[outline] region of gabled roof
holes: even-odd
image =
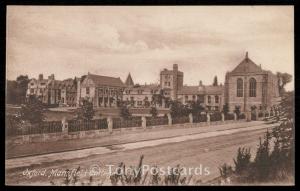
[[[102,76],[88,73],[87,78],[91,79],[95,84],[97,86],[108,86],[123,87],[125,86],[123,82],[122,82],[120,78],[111,77],[107,76]]]
[[[126,88],[126,90],[159,90],[160,88],[161,87],[157,84],[149,84],[147,85],[141,85],[129,87]]]
[[[250,59],[248,57],[248,52],[247,52],[245,57],[243,61],[230,73],[248,73],[263,72],[263,70]]]
[[[128,86],[134,86],[134,82],[133,81],[130,73],[129,73],[127,78],[125,82],[125,85]]]
[[[211,86],[183,86],[178,92],[178,94],[186,95],[201,94],[210,94],[214,95],[218,94],[222,94],[224,89],[223,86],[215,86],[209,85]]]
[[[222,94],[224,89],[224,86],[218,86],[208,85],[210,86],[205,86],[205,90],[206,94]]]

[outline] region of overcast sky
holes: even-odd
[[[79,77],[89,72],[101,75],[120,77],[124,82],[129,72],[130,72],[135,83],[141,84],[158,82],[160,69],[167,68],[171,69],[173,63],[177,63],[180,70],[184,72],[184,84],[197,85],[200,79],[205,84],[212,84],[214,75],[218,75],[218,81],[224,83],[226,71],[231,71],[245,57],[245,52],[249,51],[249,56],[257,65],[261,64],[263,69],[283,72],[294,73],[294,29],[293,6],[237,6],[233,7],[201,6],[144,7],[138,6],[130,7],[90,6],[86,7],[80,6],[73,7],[55,6],[8,6],[7,13],[7,79],[14,79],[22,73],[37,78],[39,73],[43,73],[45,78],[54,72],[56,79],[60,79]],[[290,90],[293,89],[294,83],[290,83],[286,88]]]

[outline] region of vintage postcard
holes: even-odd
[[[13,6],[7,6],[6,31],[6,131],[5,185],[103,186],[210,185],[295,185],[294,114],[294,6]]]

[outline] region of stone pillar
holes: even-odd
[[[146,129],[146,117],[144,116],[142,116],[142,128]]]
[[[189,122],[192,123],[193,123],[193,116],[191,112],[189,115]]]
[[[108,117],[107,120],[108,128],[108,132],[111,133],[113,132],[113,121],[111,117]]]
[[[237,119],[237,115],[238,114],[234,113],[234,118],[235,122]]]
[[[172,123],[172,117],[170,113],[167,114],[168,120],[168,125],[170,125],[171,127]]]
[[[210,124],[210,116],[211,115],[207,114],[207,122],[209,126]]]
[[[246,113],[245,111],[246,121],[251,121],[252,120],[251,117],[251,112],[247,111]]]
[[[62,132],[64,133],[68,133],[68,123],[65,116],[64,118],[63,116],[62,123]]]
[[[224,113],[221,113],[222,117],[222,122],[226,121],[225,120],[225,116]]]

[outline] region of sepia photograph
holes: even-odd
[[[6,10],[5,132],[5,185],[12,186],[235,186],[240,185],[247,186],[260,185],[295,186],[295,135],[294,70],[294,6],[273,5],[255,6],[130,6],[59,6],[7,5]]]

